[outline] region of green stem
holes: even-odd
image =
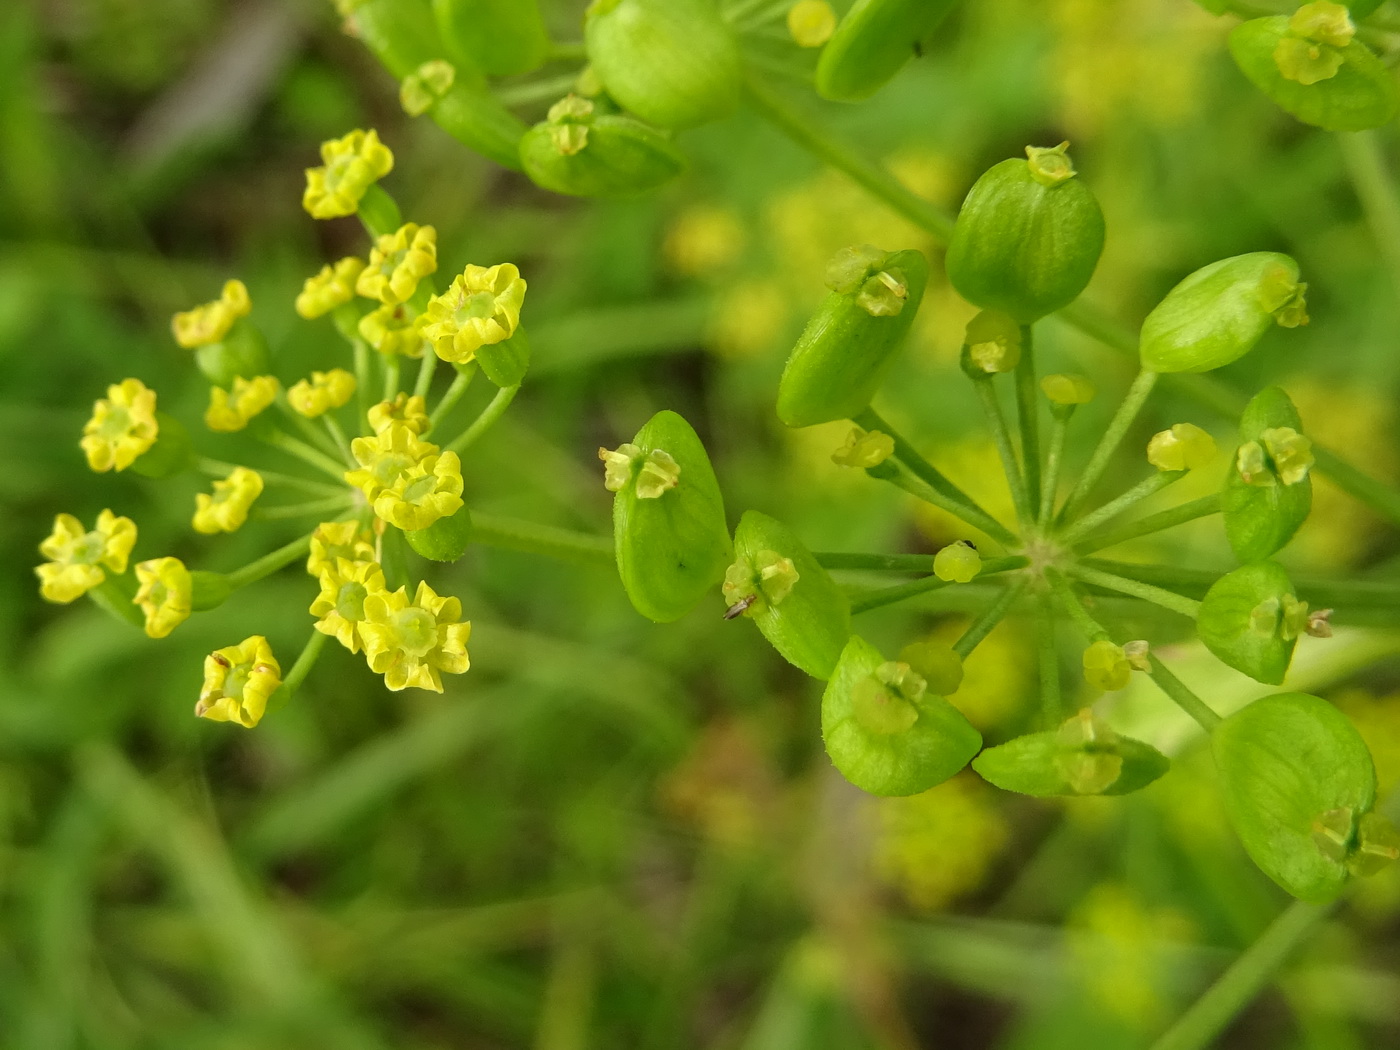
[[[1061,511],[1059,521],[1069,521],[1075,511],[1089,495],[1107,468],[1112,457],[1136,418],[1155,385],[1159,374],[1142,369],[1135,379],[1092,454],[1089,462]]]
[[[234,590],[247,586],[269,576],[306,554],[310,550],[311,532],[228,574],[227,581]]]
[[[578,73],[574,72],[528,83],[500,87],[492,89],[502,105],[512,108],[556,101],[573,90],[578,80]]]
[[[867,408],[854,419],[855,423],[869,431],[877,430],[890,436],[895,445],[894,457],[904,469],[937,494],[938,498],[927,500],[1005,544],[1016,544],[1016,536],[1002,525],[930,463],[900,434],[882,417],[871,408]]]
[[[302,489],[307,492],[326,495],[343,494],[345,490],[343,485],[334,485],[327,483],[266,470],[260,468],[256,471],[266,483],[279,484]],[[226,478],[238,465],[216,460],[206,457],[200,457],[197,462],[197,467],[201,472],[217,478]]]
[[[1400,583],[1390,583],[1375,579],[1357,580],[1334,580],[1325,578],[1294,575],[1292,581],[1297,593],[1315,606],[1347,607],[1353,610],[1400,608]],[[1204,570],[1173,566],[1131,564],[1103,559],[1086,559],[1082,564],[1125,577],[1175,590],[1202,594],[1224,574],[1224,570]]]
[[[429,416],[429,433],[435,430],[442,420],[461,399],[465,394],[477,372],[478,367],[474,361],[458,369],[451,384]]]
[[[1015,383],[1018,427],[1021,441],[1022,463],[1029,507],[1038,507],[1041,501],[1041,472],[1039,438],[1039,406],[1032,326],[1021,326],[1022,352],[1015,373]]]
[[[358,466],[351,451],[350,444],[343,430],[336,419],[327,411],[322,417],[325,427],[339,451],[349,465]]]
[[[1052,604],[1048,593],[1037,594],[1035,609],[1038,667],[1041,692],[1041,710],[1042,724],[1048,728],[1058,725],[1062,719],[1063,709],[1059,657]]]
[[[471,517],[473,542],[489,546],[538,554],[566,560],[613,564],[615,560],[613,538],[602,536],[511,518],[474,512]]]
[[[1313,451],[1316,462],[1314,470],[1324,475],[1359,501],[1369,506],[1394,524],[1400,525],[1400,494],[1395,488],[1364,473],[1339,456],[1327,449],[1314,444]]]
[[[1070,546],[1098,526],[1112,519],[1143,500],[1161,491],[1174,482],[1186,476],[1187,471],[1158,471],[1123,494],[1077,520],[1061,534],[1060,540]]]
[[[1335,904],[1313,904],[1297,900],[1283,911],[1255,942],[1239,956],[1217,980],[1176,1022],[1153,1046],[1150,1050],[1206,1050],[1213,1045],[1235,1017],[1255,999],[1289,957],[1331,911]]]
[[[318,516],[326,513],[348,509],[353,505],[354,497],[347,492],[343,492],[337,496],[294,504],[263,508],[253,508],[250,516],[258,520],[283,520],[306,516]]]
[[[381,354],[384,371],[384,387],[383,400],[390,402],[394,401],[399,391],[400,379],[400,361],[397,355],[387,354]]]
[[[819,564],[828,569],[867,570],[928,573],[931,569],[932,554],[889,554],[834,552],[820,552],[814,554]]]
[[[1011,493],[1018,518],[1024,528],[1033,521],[1027,492],[1012,448],[1009,431],[994,387],[990,377],[972,381],[983,409],[996,446]]]
[[[332,457],[339,455],[340,451],[328,435],[315,427],[310,420],[303,416],[292,407],[284,392],[279,390],[276,396],[276,405],[283,414],[301,433],[310,445]]]
[[[1201,603],[1173,592],[1138,581],[1095,569],[1076,563],[1065,565],[1063,571],[1084,582],[1110,590],[1140,598],[1194,620],[1199,612]]]
[[[359,431],[362,436],[370,433],[368,419],[370,371],[370,347],[362,339],[355,339],[352,344],[354,374],[356,378],[356,397]]]
[[[958,639],[951,646],[961,659],[966,660],[977,647],[1003,619],[1028,585],[1030,579],[1023,577],[1014,581],[1001,592],[993,603],[973,620]]]
[[[430,390],[438,362],[438,356],[431,350],[425,350],[413,391],[414,396],[426,398]]]
[[[1174,702],[1191,717],[1209,734],[1224,720],[1179,679],[1154,654],[1148,653],[1148,659],[1151,667],[1150,674],[1156,685]]]
[[[1064,450],[1067,438],[1069,421],[1075,407],[1071,405],[1053,413],[1050,432],[1045,474],[1042,484],[1036,523],[1043,527],[1050,523],[1057,491]]]
[[[1375,131],[1362,131],[1354,133],[1338,133],[1336,137],[1348,172],[1377,246],[1387,266],[1395,289],[1400,292],[1400,205]]]
[[[402,224],[401,212],[396,201],[376,182],[366,190],[361,199],[357,211],[358,216],[371,239],[395,233]]]
[[[911,582],[864,593],[851,601],[851,614],[861,613],[954,585],[953,581],[945,581],[931,575]],[[1018,556],[985,561],[977,579],[1021,568],[1028,564],[1028,559]]]
[[[520,388],[519,384],[509,387],[501,388],[475,421],[457,438],[445,446],[445,451],[452,451],[459,454],[476,441],[498,421],[514,399]]]
[[[268,707],[269,712],[275,711],[289,702],[311,671],[324,648],[329,636],[313,628],[312,634],[276,692],[269,698]]]
[[[1221,495],[1217,493],[1142,518],[1132,522],[1088,536],[1075,545],[1075,552],[1081,555],[1092,553],[1129,540],[1152,534],[1194,520],[1221,512]]]
[[[346,465],[274,427],[261,430],[257,436],[266,443],[300,459],[330,476],[338,481],[343,481]]]

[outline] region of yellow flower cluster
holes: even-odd
[[[135,568],[138,590],[133,600],[144,612],[146,634],[152,638],[165,638],[191,614],[193,585],[192,575],[178,558],[165,557],[141,562]]]
[[[499,343],[511,338],[519,326],[520,313],[527,287],[515,265],[500,264],[489,268],[469,264],[447,290],[429,301],[423,333],[441,359],[455,363],[471,362],[480,346]]]
[[[393,422],[374,436],[356,438],[351,443],[351,450],[361,468],[345,473],[347,482],[361,489],[377,516],[400,529],[411,531],[427,528],[439,519],[456,513],[462,506],[463,481],[457,454],[420,439],[411,427],[402,423]]]
[[[229,280],[223,287],[220,298],[187,311],[176,313],[172,319],[172,329],[175,340],[182,348],[193,349],[223,341],[237,320],[251,312],[251,302],[246,286],[240,280]]]
[[[265,712],[269,698],[281,684],[281,668],[264,636],[255,635],[244,640],[241,644],[217,650],[205,658],[203,687],[195,709],[195,715],[215,721],[233,721],[249,729],[256,726]]]
[[[371,251],[368,263],[360,273],[356,283],[356,292],[360,295],[390,305],[406,302],[414,294],[421,279],[435,272],[437,267],[435,227],[407,223],[392,234],[380,236]]]
[[[384,354],[418,358],[422,357],[424,348],[422,329],[425,319],[403,303],[383,305],[367,314],[359,321],[358,330],[361,337],[375,349]]]
[[[160,429],[156,418],[156,394],[137,379],[129,378],[108,387],[108,398],[95,401],[93,415],[85,425],[80,445],[92,470],[100,472],[125,469],[155,444]]]
[[[392,152],[380,142],[376,130],[356,130],[339,139],[323,143],[320,151],[324,166],[306,170],[307,185],[303,197],[303,207],[313,218],[326,219],[351,215],[356,212],[365,193],[372,185],[391,171],[394,163]]]
[[[251,420],[272,404],[276,397],[279,385],[275,377],[268,375],[262,375],[248,379],[241,376],[234,378],[232,391],[219,387],[211,387],[210,402],[204,416],[205,425],[211,430],[219,432],[235,432],[244,429]]]
[[[288,400],[294,410],[308,418],[316,418],[333,409],[341,407],[349,401],[356,389],[356,378],[344,369],[333,369],[328,372],[313,371],[309,379],[300,380],[288,390]]]
[[[136,526],[129,518],[115,516],[108,508],[99,513],[94,531],[86,531],[78,519],[70,514],[59,514],[55,519],[53,531],[40,545],[40,551],[49,561],[37,567],[41,595],[49,602],[70,603],[106,579],[105,569],[119,575],[125,572],[129,556],[137,538]]]
[[[417,435],[425,434],[429,427],[429,417],[426,410],[426,402],[424,397],[417,395],[411,396],[400,392],[392,402],[381,402],[367,410],[368,422],[375,433],[379,434],[395,424],[403,425]]]
[[[263,491],[264,483],[260,473],[241,466],[235,468],[226,479],[214,482],[212,495],[208,493],[196,493],[196,510],[192,521],[193,529],[204,534],[215,534],[219,532],[234,532],[245,523],[251,506]]]
[[[307,278],[295,302],[296,312],[305,319],[314,319],[324,315],[349,302],[354,298],[357,281],[366,264],[356,256],[343,258],[334,264],[327,264],[314,276]]]

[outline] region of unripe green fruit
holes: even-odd
[[[596,113],[592,102],[572,95],[551,109],[549,119],[531,128],[520,142],[520,159],[526,173],[538,185],[554,192],[577,196],[624,196],[648,191],[672,179],[685,168],[685,159],[675,148],[667,134],[630,117]]]
[[[1065,731],[1081,724],[1098,724],[1078,715],[1056,730],[1025,735],[982,751],[972,762],[973,769],[988,782],[1001,789],[1038,797],[1127,794],[1142,789],[1166,773],[1171,763],[1163,754],[1144,742],[1118,735],[1101,726],[1099,739],[1084,739],[1084,735]]]
[[[1299,282],[1298,264],[1288,255],[1271,252],[1256,252],[1224,259],[1198,269],[1179,282],[1150,313],[1142,325],[1139,347],[1143,369],[1155,372],[1205,372],[1228,364],[1248,353],[1275,323],[1290,328],[1307,322],[1304,297],[1306,285]]]
[[[403,532],[409,546],[422,557],[439,562],[454,562],[461,558],[470,544],[472,532],[472,523],[469,509],[464,505],[453,514],[439,519],[425,529],[409,530]]]
[[[1322,699],[1297,692],[1262,697],[1222,722],[1211,735],[1226,811],[1250,858],[1273,880],[1294,897],[1317,903],[1332,899],[1343,889],[1349,874],[1347,862],[1357,849],[1357,825],[1374,807],[1376,788],[1374,764],[1365,743],[1347,718]]]
[[[428,60],[446,57],[427,0],[334,0],[348,34],[362,41],[395,78],[403,79]]]
[[[1279,449],[1273,437],[1285,430],[1301,436],[1302,422],[1290,398],[1280,387],[1269,387],[1259,393],[1250,402],[1240,421],[1241,448],[1231,457],[1222,492],[1222,512],[1226,533],[1237,558],[1245,563],[1267,559],[1290,541],[1310,513],[1312,501],[1311,476],[1296,477],[1297,468],[1291,473],[1284,467],[1283,476],[1268,451]],[[1260,476],[1247,479],[1241,471],[1242,460],[1247,468],[1252,457],[1257,463]]]
[[[743,88],[743,70],[738,44],[719,13],[715,0],[596,0],[588,11],[585,26],[585,40],[590,63],[611,96],[622,106],[644,120],[668,128],[684,128],[720,119],[737,109]]]
[[[133,472],[151,478],[163,478],[187,469],[193,464],[193,447],[186,427],[177,419],[157,410],[156,417],[158,427],[156,443],[132,462],[130,468]]]
[[[505,76],[527,73],[543,64],[549,52],[549,38],[536,0],[433,0],[432,7],[443,39],[458,60],[464,61],[490,75]]]
[[[463,144],[504,167],[514,170],[521,170],[520,150],[522,137],[526,134],[526,125],[505,107],[486,86],[461,80],[459,73],[459,79],[427,112],[442,129]]]
[[[1103,248],[1105,234],[1103,214],[1092,192],[1076,177],[1062,146],[1052,150],[1028,148],[1029,160],[1010,159],[995,165],[977,180],[962,205],[948,250],[946,269],[955,290],[980,308],[1001,311],[1025,326],[1070,303],[1087,287]]]
[[[221,573],[198,570],[190,571],[191,585],[190,607],[194,611],[207,611],[222,605],[232,593],[233,589],[226,575]]]
[[[1244,566],[1223,576],[1212,585],[1202,601],[1197,620],[1198,635],[1209,650],[1224,663],[1264,684],[1278,685],[1282,683],[1288,669],[1298,636],[1307,631],[1307,605],[1298,601],[1287,572],[1275,562],[1265,561]]]
[[[828,273],[828,282],[834,289],[808,323],[789,358],[780,381],[777,402],[777,415],[787,426],[799,427],[853,417],[868,407],[915,318],[927,283],[928,269],[924,255],[914,249],[887,254],[866,245],[839,253]]]
[[[879,651],[859,636],[851,636],[822,697],[822,733],[828,755],[838,770],[854,785],[877,796],[915,795],[949,779],[967,765],[982,745],[981,735],[956,708],[942,698],[926,691],[922,680],[905,665],[888,663]]]
[[[528,370],[531,358],[530,344],[522,326],[508,339],[498,343],[481,345],[475,352],[475,359],[484,374],[496,385],[503,388],[517,386],[522,382]]]
[[[222,341],[198,347],[195,351],[195,361],[200,370],[214,385],[229,388],[237,377],[249,378],[268,373],[269,357],[266,342],[260,330],[245,316],[235,321]]]
[[[824,47],[816,70],[815,85],[819,94],[830,100],[855,102],[868,98],[900,71],[908,61],[929,45],[936,31],[956,4],[957,0],[856,0]]]

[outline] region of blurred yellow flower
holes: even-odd
[[[323,568],[319,575],[320,592],[310,605],[310,613],[317,618],[315,629],[335,638],[352,653],[359,652],[362,645],[359,628],[365,618],[364,603],[369,595],[383,592],[387,589],[381,567],[374,560],[355,561],[340,557],[333,566]]]
[[[141,608],[145,616],[145,631],[151,638],[165,638],[192,613],[192,579],[190,573],[179,559],[172,556],[144,561],[134,566],[139,588],[132,602]]]
[[[381,143],[375,130],[356,130],[339,139],[325,141],[320,148],[323,166],[306,170],[307,185],[303,197],[303,207],[313,218],[324,219],[352,215],[357,211],[360,201],[369,187],[392,170],[394,161],[391,151]]]
[[[288,400],[294,410],[309,418],[319,417],[329,410],[341,407],[349,401],[356,389],[356,378],[348,371],[336,368],[327,372],[313,371],[309,379],[300,380],[288,390]]]
[[[156,394],[137,379],[129,378],[108,387],[107,398],[95,401],[93,414],[84,427],[80,444],[92,471],[124,470],[155,444],[160,429],[156,418]]]
[[[801,48],[819,48],[830,39],[837,25],[837,16],[827,0],[799,0],[789,8],[786,21],[791,37]]]
[[[307,319],[317,318],[349,302],[354,298],[356,283],[365,266],[365,262],[351,255],[333,264],[327,264],[314,276],[307,278],[295,301],[295,309],[300,316]]]
[[[256,727],[265,712],[268,700],[281,683],[280,666],[264,636],[251,636],[238,645],[217,650],[205,658],[203,687],[195,709],[195,715],[215,721],[233,721],[247,728]]]
[[[371,346],[382,353],[418,358],[423,354],[424,342],[422,330],[426,318],[414,313],[402,304],[382,305],[359,320],[358,332]]]
[[[416,435],[421,435],[429,429],[429,417],[426,410],[426,402],[424,397],[400,392],[392,402],[387,401],[381,402],[368,410],[368,420],[374,433],[379,434],[395,424],[402,425]]]
[[[674,219],[663,243],[663,254],[672,268],[683,276],[701,277],[722,271],[731,265],[742,253],[746,240],[744,227],[740,217],[732,208],[719,204],[697,204],[684,209]]]
[[[108,508],[99,513],[95,529],[87,532],[76,517],[65,513],[56,516],[52,533],[40,545],[39,550],[49,561],[36,567],[42,597],[51,602],[66,603],[73,601],[105,580],[105,569],[117,574],[125,572],[129,556],[137,537],[136,526],[129,518],[115,516]]]
[[[423,335],[433,346],[438,357],[446,361],[461,364],[472,360],[480,346],[505,341],[513,336],[519,325],[520,313],[527,287],[516,266],[506,263],[488,268],[470,265],[454,279],[447,291],[431,299],[427,307]]]
[[[461,496],[464,487],[459,458],[455,452],[426,455],[397,474],[392,483],[380,490],[373,500],[373,510],[378,517],[403,530],[412,531],[427,528],[440,519],[454,514],[464,505]]]
[[[182,348],[193,349],[222,341],[236,321],[251,312],[251,301],[245,285],[240,280],[228,280],[223,287],[220,298],[187,311],[176,313],[172,319],[172,329],[175,340]]]
[[[358,294],[391,305],[405,302],[414,294],[421,279],[437,270],[436,233],[435,227],[406,223],[395,232],[378,237],[369,257],[368,263],[358,276],[355,287]]]
[[[213,482],[213,493],[196,493],[196,510],[191,523],[197,532],[211,535],[220,532],[234,532],[245,523],[251,506],[263,491],[264,483],[260,474],[253,470],[238,466],[224,479]]]
[[[351,441],[351,451],[361,468],[345,473],[345,481],[360,489],[371,503],[383,492],[393,486],[401,476],[425,458],[437,455],[438,447],[429,442],[420,440],[410,427],[401,423],[394,423],[374,436],[357,437]]]
[[[404,588],[371,594],[365,598],[363,609],[365,618],[359,628],[369,666],[376,673],[383,674],[387,688],[396,691],[411,687],[443,692],[441,673],[459,674],[469,669],[469,660],[466,647],[470,634],[470,622],[460,622],[461,604],[456,597],[441,597],[425,582],[419,582],[414,600],[410,604]]]
[[[244,429],[250,421],[272,404],[276,397],[279,386],[275,376],[263,375],[249,379],[241,376],[235,377],[231,391],[215,386],[210,389],[210,403],[204,415],[205,424],[210,430],[218,432],[235,432]]]

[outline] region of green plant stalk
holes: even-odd
[[[1048,594],[1042,592],[1036,596],[1035,609],[1035,618],[1039,680],[1041,692],[1041,723],[1047,728],[1057,726],[1063,717],[1063,709],[1059,657],[1052,603]]]
[[[1095,534],[1091,534],[1074,544],[1075,553],[1082,555],[1092,553],[1137,538],[1153,534],[1178,525],[1221,512],[1220,493],[1216,493]]]
[[[888,554],[845,552],[815,552],[814,556],[823,568],[833,569],[911,572],[925,574],[931,571],[933,556],[929,554]]]
[[[1024,528],[1033,521],[1027,491],[1017,463],[1006,421],[990,377],[973,381],[973,385],[982,406],[998,452],[1012,497],[1018,519]]]
[[[613,538],[508,517],[472,512],[472,541],[487,546],[538,554],[559,559],[612,565],[615,560]]]
[[[442,420],[461,399],[465,394],[477,372],[478,367],[474,361],[457,371],[451,384],[429,416],[429,433],[436,429]]]
[[[426,398],[431,386],[436,370],[438,359],[436,353],[430,347],[424,351],[422,361],[412,395]]]
[[[302,489],[307,492],[324,495],[341,494],[345,491],[343,485],[337,485],[265,470],[260,468],[256,471],[266,483],[279,484]],[[201,456],[197,461],[197,467],[201,472],[217,478],[226,478],[238,465]]]
[[[1005,544],[1016,544],[1017,537],[997,521],[929,462],[883,418],[871,408],[867,408],[853,421],[868,431],[878,430],[890,436],[895,446],[894,459],[909,473],[938,495],[939,499],[930,499],[918,493],[914,493]]]
[[[290,404],[285,392],[279,389],[276,396],[275,403],[284,416],[298,429],[309,444],[331,457],[340,456],[340,451],[326,433],[316,428],[311,421],[296,411]]]
[[[1077,563],[1071,563],[1063,567],[1066,573],[1084,582],[1139,598],[1193,619],[1197,617],[1201,603],[1173,592],[1138,581],[1102,571]]]
[[[250,515],[253,519],[266,521],[291,519],[304,516],[315,516],[338,511],[347,510],[354,504],[354,498],[349,492],[343,492],[337,496],[294,504],[263,508],[254,508]]]
[[[307,534],[228,574],[226,578],[232,589],[237,590],[256,582],[271,575],[309,552],[312,533]]]
[[[1119,515],[1139,502],[1161,491],[1176,481],[1186,476],[1187,471],[1160,471],[1147,478],[1123,494],[1077,520],[1061,534],[1060,539],[1065,543],[1071,545],[1100,525]]]
[[[1306,576],[1293,576],[1292,581],[1299,595],[1314,605],[1342,607],[1353,609],[1400,609],[1400,581],[1389,583],[1373,580],[1337,580]],[[1224,574],[1226,570],[1201,570],[1174,566],[1144,565],[1100,559],[1086,559],[1082,564],[1121,576],[1181,592],[1203,593]]]
[[[506,107],[521,107],[556,101],[569,93],[578,83],[578,73],[574,72],[526,83],[504,86],[493,89],[499,101]]]
[[[1089,495],[1106,470],[1112,457],[1141,410],[1156,383],[1159,374],[1144,370],[1137,375],[1091,456],[1090,460],[1060,512],[1058,521],[1065,522],[1071,520],[1074,512]]]
[[[1028,507],[1038,507],[1041,501],[1041,471],[1039,429],[1039,406],[1032,326],[1021,326],[1022,352],[1015,373],[1015,384],[1018,426],[1022,453],[1022,466],[1027,494]]]
[[[1050,522],[1056,497],[1064,451],[1067,438],[1069,422],[1075,406],[1066,406],[1068,411],[1052,414],[1052,418],[1044,477],[1042,483],[1036,523],[1043,528]]]
[[[344,481],[345,468],[344,464],[284,432],[275,428],[262,428],[256,436],[273,447],[292,455],[323,472],[338,481]]]
[[[1029,584],[1029,578],[1023,577],[1005,587],[992,604],[973,620],[958,639],[953,643],[952,648],[962,660],[966,660],[976,648],[1005,617],[1011,608]]]
[[[931,575],[914,581],[865,593],[851,600],[851,614],[864,612],[957,584],[952,581],[946,581]],[[990,560],[983,563],[978,579],[1025,567],[1030,562],[1020,555]]]
[[[358,465],[351,451],[350,444],[343,430],[332,414],[328,411],[322,415],[325,427],[341,454],[352,467]]]
[[[384,392],[382,400],[392,402],[397,396],[400,386],[400,362],[397,355],[381,354],[384,371]]]
[[[1149,653],[1148,658],[1151,668],[1150,675],[1155,683],[1166,695],[1189,715],[1209,734],[1224,720],[1166,667],[1155,654]]]
[[[108,574],[101,583],[87,592],[88,596],[101,608],[118,619],[138,628],[144,628],[144,614],[133,602],[134,590],[127,592],[117,578]]]
[[[370,347],[361,339],[352,340],[353,366],[356,379],[356,399],[359,429],[362,436],[370,433],[368,421],[370,370]]]
[[[500,419],[518,393],[520,386],[516,385],[500,389],[490,403],[486,406],[478,417],[464,432],[445,447],[445,451],[452,451],[459,454],[481,437]]]
[[[329,636],[313,628],[310,637],[275,693],[269,699],[267,707],[268,712],[279,709],[291,700],[314,666],[324,648]]]
[[[1333,909],[1334,903],[1320,905],[1296,901],[1283,911],[1255,942],[1241,954],[1205,993],[1152,1046],[1151,1050],[1205,1050],[1212,1045],[1235,1017],[1256,998],[1304,938],[1310,934]]]
[[[359,204],[357,212],[362,224],[372,240],[395,233],[402,224],[401,211],[396,202],[378,183],[374,183],[364,193]]]
[[[993,519],[982,519],[980,515],[929,486],[924,480],[918,477],[897,457],[892,457],[883,464],[869,472],[871,476],[893,484],[927,503],[940,509],[995,538],[1007,546],[1017,545],[1016,537]],[[995,526],[995,532],[987,526]]]
[[[1379,251],[1384,260],[1396,291],[1400,291],[1400,203],[1396,197],[1391,176],[1388,171],[1376,131],[1362,131],[1353,133],[1337,133],[1336,138],[1351,181]]]

